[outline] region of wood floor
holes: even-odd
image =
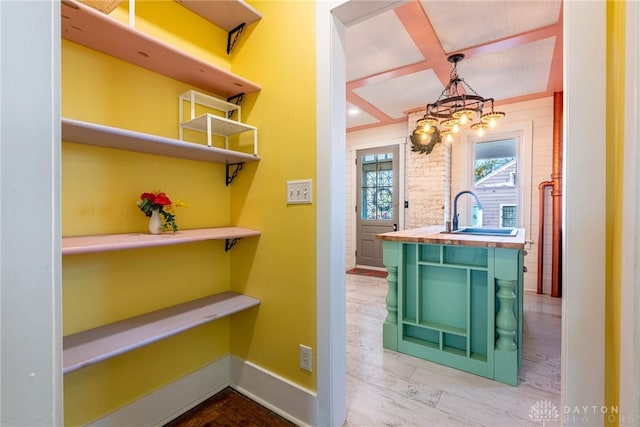
[[[231,388],[226,388],[212,397],[164,426],[167,427],[203,427],[207,426],[228,427],[290,427],[295,425],[278,415],[243,396]]]
[[[345,427],[471,426],[542,426],[542,418],[545,426],[560,425],[560,324],[561,300],[545,295],[525,294],[524,336],[523,359],[517,388],[410,356],[382,349],[382,323],[386,314],[385,301],[387,286],[385,279],[351,275],[347,275],[347,420]]]
[[[509,426],[543,426],[558,426],[560,414],[560,318],[561,300],[533,293],[525,294],[524,340],[523,361],[517,388],[406,355],[382,349],[382,323],[386,315],[385,303],[387,284],[385,279],[347,274],[346,284],[347,318],[347,420],[344,427],[352,427]],[[227,389],[168,425],[170,427],[231,426],[291,426],[287,421],[230,389]]]

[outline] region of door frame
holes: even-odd
[[[603,230],[605,217],[602,209],[589,209],[576,213],[587,201],[604,199],[605,167],[587,170],[583,164],[602,165],[604,157],[600,146],[595,150],[580,150],[582,141],[605,141],[601,120],[606,99],[605,78],[606,4],[602,2],[564,2],[564,74],[565,94],[564,101],[565,169],[567,176],[573,175],[571,185],[565,181],[563,190],[569,190],[563,206],[565,238],[564,251],[584,256],[571,260],[563,259],[563,282],[572,298],[563,298],[562,317],[562,377],[561,394],[562,405],[602,405],[604,401],[604,298],[603,285],[605,261],[603,232],[599,232],[595,241],[584,233],[586,223]],[[346,83],[344,21],[331,10],[338,4],[357,3],[352,2],[316,2],[317,32],[317,145],[318,209],[317,234],[317,329],[318,353],[317,408],[319,425],[341,426],[346,418],[345,325],[344,270],[344,245],[337,241],[344,237],[345,194],[343,181],[340,189],[338,180],[344,177],[344,158],[345,126],[346,108],[345,89]],[[637,53],[626,49],[625,54],[637,60]],[[343,250],[331,256],[330,249]],[[592,87],[595,82],[596,87],[584,92],[584,87]],[[330,226],[337,226],[337,231],[331,233]],[[361,2],[375,5],[379,2]]]
[[[387,141],[379,141],[367,143],[354,144],[348,147],[348,151],[347,162],[350,162],[351,170],[349,180],[349,185],[352,190],[347,204],[350,214],[347,215],[347,229],[351,230],[349,237],[350,244],[353,250],[346,254],[346,266],[355,268],[356,264],[355,250],[357,246],[357,231],[356,226],[358,213],[354,211],[358,200],[357,182],[358,170],[354,162],[357,156],[357,151],[361,150],[397,146],[398,150],[398,230],[404,230],[406,221],[406,209],[404,209],[404,202],[406,199],[405,187],[406,181],[406,139],[393,138]]]

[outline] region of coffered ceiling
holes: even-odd
[[[353,0],[338,12],[346,26],[347,90],[347,131],[356,130],[407,121],[407,113],[423,109],[427,104],[436,100],[450,79],[452,65],[446,58],[453,53],[463,53],[465,58],[458,66],[458,74],[481,96],[495,98],[498,105],[550,96],[557,91],[562,91],[562,0],[444,1],[419,0],[403,1],[379,1]]]

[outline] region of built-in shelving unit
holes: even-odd
[[[174,79],[224,98],[224,100],[194,91],[185,92],[193,103],[196,99],[221,114],[206,113],[202,118],[195,117],[192,104],[191,118],[183,127],[208,133],[209,146],[155,135],[67,118],[62,118],[62,141],[198,161],[226,164],[226,182],[228,186],[246,162],[261,160],[257,153],[257,128],[240,123],[240,106],[227,101],[241,100],[244,94],[259,91],[260,86],[226,70],[210,64],[118,21],[93,8],[74,0],[62,0],[62,37],[85,46]],[[231,291],[227,291],[63,337],[63,370],[66,374],[231,314],[259,305],[258,299]],[[260,236],[260,231],[238,227],[218,227],[216,228],[194,229],[156,235],[139,233],[62,237],[61,251],[64,256],[180,244],[209,240],[225,240],[225,251],[230,250],[241,238]],[[262,16],[241,0],[227,1],[202,1],[180,0],[181,4],[226,30],[237,37],[246,23],[254,22]],[[227,136],[248,131],[254,132],[254,151],[250,153],[229,150],[227,140],[224,149],[211,146],[211,134]],[[180,135],[182,140],[182,102],[181,98]]]
[[[260,158],[256,155],[197,144],[134,131],[86,122],[67,118],[62,118],[62,140],[66,141],[117,149],[206,162],[228,164],[234,164],[259,160]]]
[[[260,86],[222,68],[215,66],[120,22],[88,6],[73,0],[63,0],[61,8],[62,20],[62,37],[88,47],[150,70],[181,81],[193,86],[227,98],[233,97],[240,93],[250,93],[260,91]],[[201,2],[208,4],[217,2]]]
[[[171,336],[195,327],[252,307],[259,305],[260,301],[252,297],[228,291],[159,310],[139,316],[67,336],[63,338],[63,372],[66,374]]]
[[[61,248],[62,255],[68,255],[101,252],[160,246],[173,245],[208,240],[226,240],[230,242],[242,238],[260,236],[260,231],[237,227],[221,227],[215,228],[180,230],[175,233],[168,232],[156,235],[141,233],[115,234],[71,237],[63,237]]]

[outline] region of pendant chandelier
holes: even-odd
[[[505,116],[504,112],[494,111],[494,98],[483,98],[457,74],[457,64],[464,58],[464,54],[454,54],[446,58],[453,66],[449,82],[436,101],[426,106],[426,114],[416,122],[416,127],[410,136],[413,151],[429,154],[435,145],[444,139],[449,142],[453,140],[453,135],[459,131],[461,127],[468,125],[482,137],[485,129],[495,127],[497,120]],[[485,113],[485,106],[489,111]]]

